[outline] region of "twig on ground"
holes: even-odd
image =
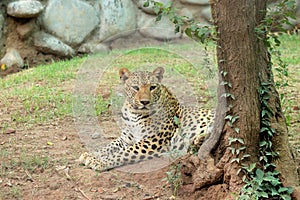
[[[26,169],[25,168],[25,172],[29,180],[33,182],[34,181],[32,176],[28,170]]]
[[[75,190],[75,191],[79,191],[82,195],[82,196],[88,200],[91,200],[91,198],[86,195],[80,188],[76,187]]]

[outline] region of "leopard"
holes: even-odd
[[[191,145],[199,143],[205,139],[212,128],[215,112],[211,109],[196,107],[182,105],[176,97],[162,82],[165,71],[163,67],[158,67],[153,71],[140,71],[132,72],[126,68],[120,68],[119,73],[125,99],[121,112],[122,123],[120,136],[104,147],[98,147],[95,151],[90,153],[86,152],[79,157],[78,161],[87,167],[100,172],[123,166],[132,164],[165,156],[170,152],[176,152],[174,157],[179,157],[187,153]]]

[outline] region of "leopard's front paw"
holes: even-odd
[[[196,136],[196,137],[193,142],[192,144],[196,146],[200,147],[204,141],[207,135],[208,134],[203,134]]]
[[[90,159],[91,155],[88,153],[86,152],[82,154],[81,155],[77,161],[81,164],[85,165],[86,166],[90,163]]]
[[[86,152],[84,153],[80,156],[78,160],[80,163],[81,164],[85,165],[87,167],[97,171],[103,171],[105,170],[105,166],[104,163],[100,162],[102,161],[98,159],[94,156]]]

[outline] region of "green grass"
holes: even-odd
[[[49,65],[43,65],[0,79],[0,86],[1,90],[0,97],[0,105],[7,108],[10,115],[10,119],[7,118],[2,121],[1,129],[6,129],[8,123],[12,123],[16,125],[25,124],[31,125],[44,123],[49,121],[63,118],[67,116],[72,116],[72,107],[73,95],[72,90],[73,82],[76,78],[76,74],[84,62],[88,58],[75,58],[71,60],[53,63]],[[210,68],[205,67],[205,62],[195,66],[183,57],[175,52],[188,51],[190,46],[187,44],[183,45],[175,45],[171,47],[172,52],[160,47],[146,48],[120,52],[122,56],[114,58],[110,66],[118,66],[116,68],[126,67],[133,70],[143,66],[152,70],[158,66],[163,66],[169,74],[176,72],[184,76],[202,96],[209,96],[198,84],[205,84],[203,80],[207,80],[210,72],[216,70],[215,66]],[[293,75],[289,84],[293,85],[297,81],[300,74],[299,70],[294,70],[292,66],[300,63],[300,36],[295,35],[291,36],[285,35],[280,36],[283,45],[280,48],[284,61],[291,64],[290,71]],[[118,70],[112,67],[105,72],[104,78],[106,78],[104,84],[112,89],[111,85],[118,83]],[[113,98],[106,99],[99,97],[95,97],[97,114],[105,113],[109,102],[110,104]],[[210,55],[214,52],[212,44],[208,47]],[[212,56],[213,61],[216,59]]]
[[[0,80],[0,86],[1,90],[0,97],[0,103],[2,107],[7,107],[10,114],[10,119],[6,119],[6,124],[8,120],[14,124],[27,124],[32,125],[38,123],[42,123],[68,116],[72,114],[72,92],[66,92],[64,86],[71,82],[76,77],[76,73],[85,58],[76,58],[69,61],[62,61],[50,64],[51,65],[44,65],[24,71],[20,73],[14,74]]]
[[[295,35],[297,34],[292,35],[284,34],[279,37],[281,44],[280,50],[282,53],[283,61],[284,61],[290,65],[296,65],[300,63],[300,35]]]

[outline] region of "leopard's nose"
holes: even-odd
[[[140,102],[141,104],[146,105],[150,104],[150,101],[146,100],[141,100]]]

